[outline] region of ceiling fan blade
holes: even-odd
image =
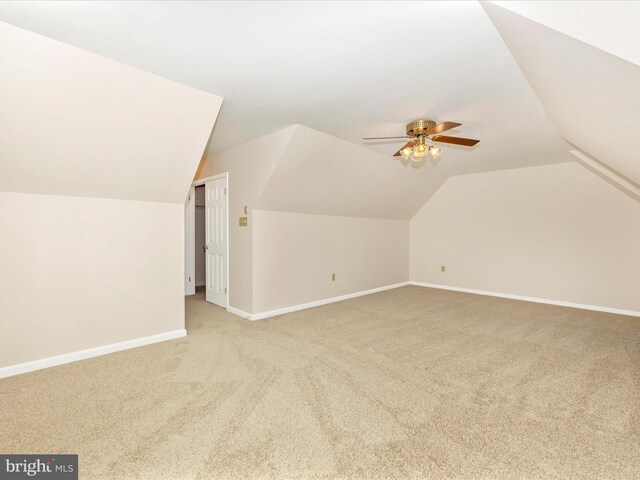
[[[388,139],[399,139],[412,138],[414,137],[406,136],[395,136],[393,137],[364,137],[363,140],[369,140]]]
[[[444,122],[442,123],[437,125],[426,129],[426,133],[430,135],[434,134],[438,134],[443,132],[457,127],[463,124],[455,122]]]
[[[417,142],[416,141],[412,141],[410,142],[409,142],[397,151],[393,156],[401,156],[401,154],[400,152],[404,149],[408,147],[412,147],[416,145]]]
[[[473,146],[480,142],[479,140],[464,138],[439,135],[432,138],[431,140],[437,142],[453,144],[467,146]]]

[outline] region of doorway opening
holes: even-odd
[[[195,284],[196,292],[206,287],[206,225],[205,186],[201,185],[194,188],[195,194],[195,272]]]
[[[197,289],[204,289],[206,298],[208,302],[227,308],[229,292],[228,284],[229,272],[228,260],[229,256],[228,227],[228,174],[224,173],[193,182],[185,206],[185,295],[195,294]]]

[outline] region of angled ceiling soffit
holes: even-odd
[[[483,7],[501,35],[560,135],[588,156],[636,184],[640,181],[640,163],[636,154],[640,149],[640,136],[636,134],[640,121],[640,66],[494,4],[483,2]]]

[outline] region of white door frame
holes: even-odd
[[[195,294],[195,284],[196,280],[195,275],[195,187],[191,186],[185,204],[185,280],[185,295],[191,295]]]
[[[191,288],[186,288],[185,295],[195,294],[195,187],[204,185],[207,181],[225,178],[225,188],[227,189],[226,202],[227,217],[226,240],[227,249],[226,253],[227,261],[226,283],[227,287],[227,311],[229,307],[231,290],[229,281],[231,266],[229,254],[229,179],[228,171],[218,174],[197,180],[192,183],[189,193],[192,201],[187,201],[186,205],[185,222],[185,261],[188,262],[185,266],[185,285],[189,285],[189,278],[191,278]]]

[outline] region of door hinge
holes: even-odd
[[[190,282],[191,282],[191,278],[189,275],[188,280]]]
[[[225,294],[227,294],[227,289],[225,286]]]
[[[225,187],[224,189],[224,195],[228,194],[227,193],[227,189]]]

